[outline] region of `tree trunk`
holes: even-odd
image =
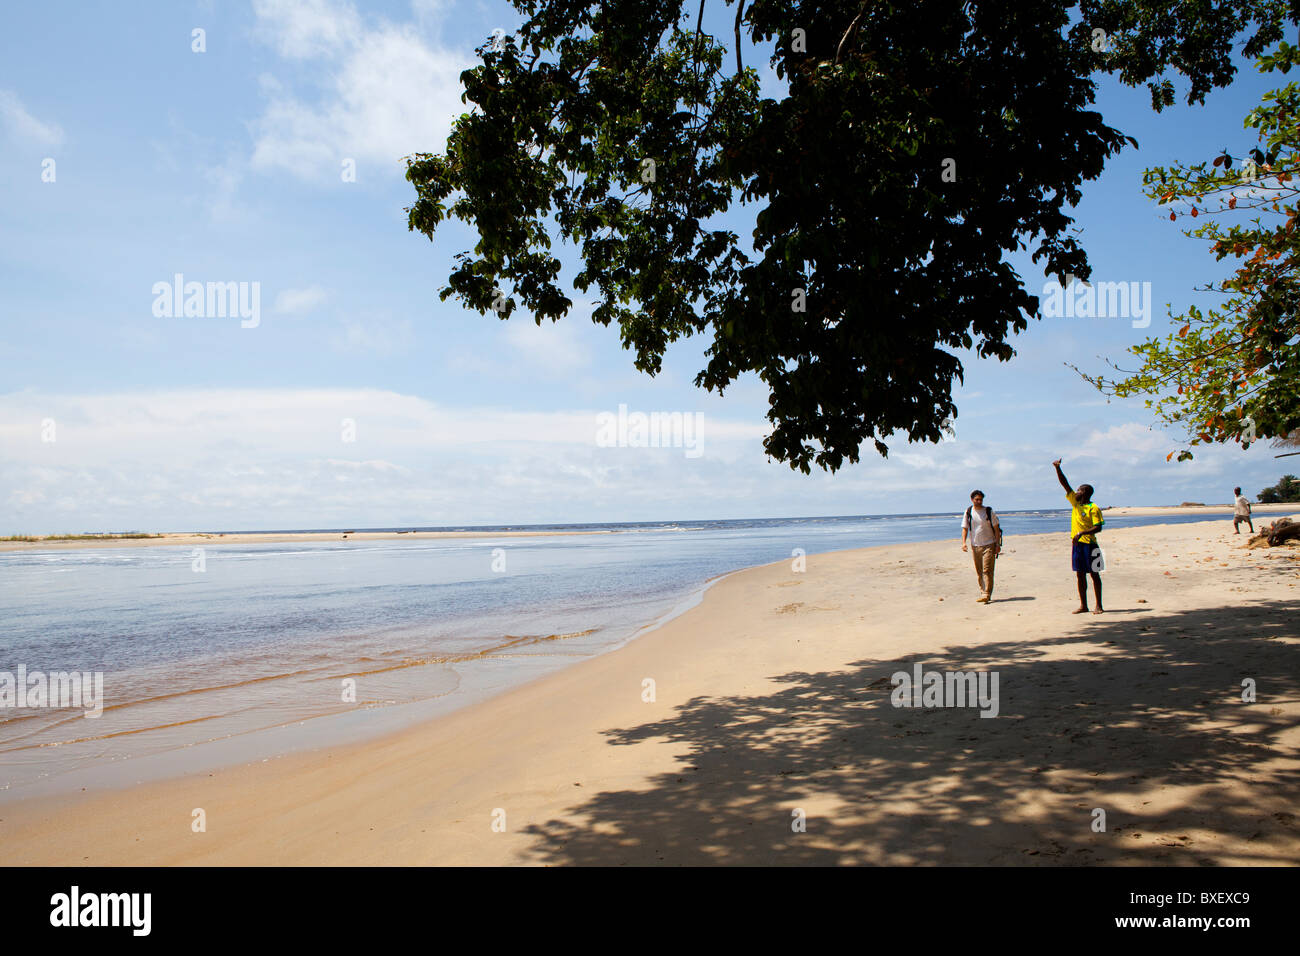
[[[1287,518],[1282,518],[1270,525],[1264,526],[1246,543],[1248,548],[1276,546],[1290,540],[1300,540],[1300,523],[1294,522]]]
[[[1268,546],[1276,546],[1288,540],[1300,540],[1300,524],[1284,519],[1282,521],[1274,524],[1268,535]]]

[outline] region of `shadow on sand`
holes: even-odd
[[[952,645],[919,661],[929,670],[996,669],[1000,676],[1000,717],[983,720],[975,708],[899,709],[890,704],[890,675],[915,661],[862,659],[837,672],[782,674],[775,693],[691,700],[666,718],[607,732],[611,747],[666,740],[684,749],[677,771],[654,776],[646,789],[606,791],[566,809],[563,818],[530,827],[535,861],[554,864],[919,864],[1296,863],[1297,819],[1281,809],[1300,792],[1299,753],[1278,738],[1295,724],[1277,706],[1300,699],[1300,661],[1294,603],[1278,601],[1167,614],[1089,616],[1068,634],[1029,641]],[[807,833],[791,832],[792,809],[807,807]],[[1242,703],[1242,678],[1256,680],[1258,703]],[[1107,810],[1107,833],[1092,832],[1092,809]],[[1142,804],[1163,787],[1162,803],[1158,813]],[[1232,834],[1235,849],[1218,851],[1216,836]],[[1213,787],[1230,778],[1247,783],[1234,789]],[[1046,660],[1047,650],[1075,658]]]

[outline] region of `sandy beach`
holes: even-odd
[[[1156,506],[1104,507],[1103,511],[1107,517],[1122,516],[1207,515],[1232,516],[1234,506],[1232,502],[1221,504],[1192,505],[1182,506]],[[1284,503],[1274,504],[1252,503],[1252,514],[1271,521],[1275,517],[1293,515],[1296,511],[1297,505]]]
[[[1079,615],[1066,533],[1008,538],[991,605],[979,605],[971,561],[954,540],[810,555],[802,572],[784,562],[733,573],[711,587],[698,607],[624,646],[445,717],[369,743],[331,748],[123,790],[0,804],[0,838],[6,864],[692,865],[696,864],[1291,865],[1300,864],[1300,826],[1294,801],[1300,772],[1300,547],[1247,550],[1226,521],[1115,529],[1106,533],[1105,615]],[[927,669],[995,672],[999,678],[998,716],[986,720],[972,707],[899,708],[891,704],[891,675],[917,664]],[[1242,680],[1253,681],[1258,700],[1243,703]],[[205,813],[206,832],[193,832],[194,810]]]

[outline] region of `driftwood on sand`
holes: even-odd
[[[1281,518],[1270,525],[1262,526],[1259,532],[1249,539],[1247,543],[1247,548],[1270,547],[1294,541],[1300,543],[1300,522],[1294,522],[1287,518]]]

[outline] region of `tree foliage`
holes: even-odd
[[[1262,503],[1283,503],[1300,502],[1300,482],[1295,475],[1284,475],[1277,485],[1263,489],[1258,496],[1258,500]]]
[[[1080,3],[1081,23],[1089,30],[1101,29],[1110,39],[1110,55],[1104,59],[1102,68],[1131,86],[1147,82],[1155,111],[1175,103],[1176,85],[1168,73],[1180,74],[1186,84],[1186,102],[1202,104],[1212,88],[1229,85],[1236,71],[1237,45],[1242,34],[1247,34],[1240,44],[1240,54],[1254,60],[1284,39],[1286,26],[1300,22],[1300,0],[1166,0],[1103,0]]]
[[[481,47],[482,64],[461,74],[469,112],[459,118],[443,153],[413,155],[406,174],[416,191],[408,226],[430,237],[449,216],[470,224],[480,237],[473,250],[461,252],[441,294],[479,311],[557,320],[571,309],[552,238],[573,244],[583,265],[572,285],[595,296],[594,320],[617,325],[638,369],[655,375],[671,342],[700,333],[710,342],[696,385],[721,392],[744,373],[756,373],[769,389],[767,453],[806,472],[814,464],[834,471],[870,439],[883,456],[889,435],[936,442],[957,412],[951,386],[964,375],[957,349],[1006,360],[1015,353],[1008,339],[1038,313],[1038,302],[1005,257],[1026,248],[1047,274],[1089,276],[1086,255],[1069,228],[1080,190],[1129,139],[1091,110],[1099,70],[1138,84],[1176,67],[1190,79],[1189,100],[1230,78],[1233,37],[1254,28],[1248,43],[1264,42],[1295,9],[1287,3],[1018,0],[895,2],[888,0],[736,0],[732,66],[725,43],[701,31],[704,7],[673,0],[513,0],[526,19],[516,34]],[[756,70],[742,62],[741,33],[766,53],[788,96],[761,96]],[[753,220],[745,240],[721,221],[725,213]],[[1132,16],[1133,8],[1149,13],[1153,27]]]
[[[1201,290],[1224,296],[1222,305],[1204,310],[1194,306],[1175,318],[1179,331],[1163,339],[1150,339],[1130,350],[1142,363],[1122,378],[1084,376],[1105,392],[1123,397],[1144,395],[1159,420],[1186,430],[1189,445],[1235,442],[1247,447],[1259,438],[1280,438],[1300,428],[1300,234],[1297,230],[1297,177],[1300,173],[1300,90],[1295,82],[1266,94],[1261,105],[1247,116],[1243,125],[1258,132],[1258,144],[1239,160],[1225,150],[1210,161],[1146,171],[1147,196],[1171,208],[1170,219],[1200,219],[1201,225],[1184,230],[1185,234],[1207,241],[1217,260],[1237,260],[1236,271],[1223,281],[1208,284]],[[1288,72],[1300,59],[1300,49],[1285,42],[1259,62],[1260,70]],[[1179,460],[1192,459],[1193,453],[1186,447],[1177,452]]]

